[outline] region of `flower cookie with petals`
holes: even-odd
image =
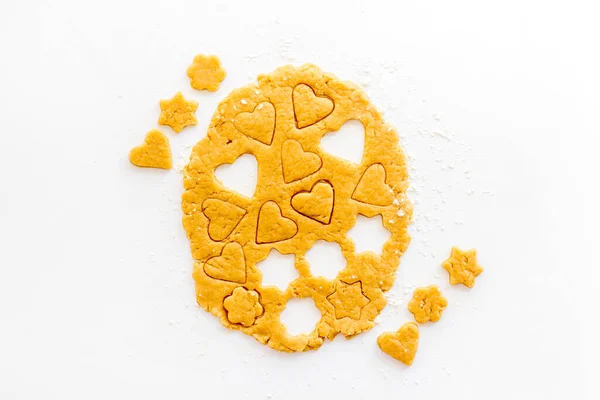
[[[447,301],[443,296],[437,286],[431,285],[432,286],[417,288],[414,292],[413,297],[408,304],[408,309],[414,316],[416,321],[420,323],[433,322],[440,320],[443,311],[447,305]]]
[[[227,312],[227,317],[230,322],[234,324],[240,324],[246,327],[253,325],[257,317],[263,314],[263,308],[260,302],[258,293],[253,290],[247,290],[242,287],[237,287],[230,296],[226,297],[224,301],[224,307]]]
[[[461,283],[470,288],[474,286],[476,277],[483,272],[483,268],[477,263],[476,256],[476,250],[474,249],[466,251],[463,251],[456,247],[452,247],[451,256],[442,264],[443,268],[447,270],[450,276],[450,283],[453,285]]]
[[[175,132],[179,133],[187,126],[196,125],[197,121],[195,115],[198,105],[197,101],[190,100],[186,100],[183,96],[181,92],[177,92],[172,99],[164,100],[160,100],[161,113],[157,124],[170,126]]]
[[[198,54],[194,59],[192,64],[187,70],[187,75],[190,79],[190,83],[193,88],[197,90],[207,90],[213,92],[219,89],[220,84],[226,76],[226,72],[222,67],[219,58],[214,55],[208,55]]]

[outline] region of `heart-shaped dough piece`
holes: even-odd
[[[246,264],[243,250],[240,244],[232,242],[225,245],[221,253],[221,255],[208,259],[204,265],[204,270],[207,275],[212,278],[225,281],[239,283],[246,283]]]
[[[310,192],[301,192],[293,196],[291,200],[292,207],[299,213],[323,224],[330,224],[334,203],[334,189],[330,183],[323,181],[319,181],[311,188]]]
[[[351,198],[360,202],[380,206],[386,206],[391,204],[394,199],[394,192],[386,183],[386,172],[382,164],[374,164],[369,166],[359,181]]]
[[[292,220],[283,216],[282,216],[280,207],[274,201],[267,201],[260,209],[258,219],[256,241],[258,244],[279,242],[291,238],[296,235],[298,229],[296,223]]]
[[[305,84],[298,84],[293,91],[293,104],[297,127],[300,129],[315,124],[323,119],[333,112],[334,108],[334,101],[328,97],[317,96],[312,88]]]
[[[381,350],[396,359],[407,365],[411,365],[415,357],[418,348],[419,336],[419,330],[417,324],[413,322],[407,322],[396,332],[385,332],[378,337],[377,342]]]
[[[212,240],[220,241],[228,237],[236,226],[239,224],[246,212],[245,210],[233,204],[217,199],[208,199],[203,202],[203,212],[209,220],[208,229],[208,233]]]
[[[171,152],[168,139],[161,131],[156,130],[152,130],[147,133],[143,144],[132,149],[129,154],[129,159],[132,164],[141,167],[147,167],[165,169],[170,169],[172,166],[172,161]]]
[[[243,112],[237,115],[234,119],[234,127],[240,132],[269,146],[272,142],[275,129],[275,109],[272,103],[266,102],[262,102],[256,106],[252,112]]]
[[[286,140],[283,144],[281,153],[282,157],[282,163],[284,182],[289,183],[301,179],[318,171],[322,165],[322,160],[317,154],[305,151],[300,143],[294,140]]]

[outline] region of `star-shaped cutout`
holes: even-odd
[[[456,247],[452,247],[451,256],[442,264],[443,268],[447,270],[450,276],[450,283],[454,285],[461,283],[470,288],[474,286],[476,277],[484,270],[477,262],[476,257],[476,250],[474,249],[466,251],[463,251]]]
[[[187,126],[192,125],[196,125],[197,121],[195,115],[198,105],[197,101],[190,100],[186,100],[183,96],[181,92],[177,92],[173,98],[168,100],[160,100],[161,113],[158,122],[161,125],[166,125],[171,127],[175,132],[179,133]]]
[[[187,70],[187,75],[190,79],[190,83],[193,88],[197,90],[206,90],[214,92],[218,89],[220,84],[226,76],[226,72],[222,67],[219,58],[214,55],[206,55],[200,54],[195,57],[192,64]]]
[[[371,301],[362,293],[362,285],[360,281],[350,284],[340,281],[336,286],[336,291],[327,297],[327,300],[334,306],[336,318],[340,319],[345,317],[349,317],[355,320],[359,320],[361,315],[361,310]]]

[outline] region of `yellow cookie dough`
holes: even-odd
[[[164,100],[160,100],[161,113],[158,120],[158,124],[170,126],[175,132],[179,133],[187,126],[196,125],[197,121],[195,115],[198,105],[197,101],[190,100],[186,100],[183,96],[181,92],[177,92],[172,99]]]
[[[458,284],[462,284],[470,288],[474,286],[476,277],[483,272],[483,268],[477,263],[476,256],[476,250],[474,249],[466,251],[462,251],[457,247],[453,247],[451,251],[451,256],[442,265],[445,270],[449,273],[450,283],[453,285]]]
[[[443,311],[447,305],[447,300],[442,295],[439,289],[436,285],[430,285],[432,286],[418,288],[414,291],[413,298],[409,301],[408,306],[409,311],[414,314],[415,320],[419,323],[424,323],[429,321],[436,322],[440,320]]]
[[[200,54],[195,57],[192,64],[187,70],[187,75],[190,79],[190,83],[193,88],[197,90],[206,90],[214,92],[218,89],[220,84],[226,76],[225,70],[221,67],[221,63],[218,57],[214,55],[206,55]]]
[[[396,332],[385,332],[378,337],[377,342],[381,350],[396,359],[407,365],[412,365],[418,348],[419,338],[419,330],[417,324],[413,322],[407,322]]]
[[[412,216],[412,206],[407,197],[408,177],[405,159],[395,130],[383,121],[382,116],[360,88],[352,83],[342,81],[311,64],[298,67],[284,66],[269,74],[258,76],[258,82],[235,90],[220,103],[212,119],[206,137],[196,144],[184,172],[183,223],[192,248],[197,303],[218,318],[224,326],[240,331],[277,350],[291,352],[315,349],[340,333],[350,338],[373,327],[375,318],[386,304],[384,293],[392,287],[400,260],[409,243],[407,228]],[[365,128],[363,162],[358,164],[351,163],[325,152],[319,142],[327,132],[337,131],[349,120],[359,120]],[[253,154],[259,164],[255,195],[250,199],[225,187],[215,176],[214,171],[219,165],[232,163],[243,154]],[[370,252],[356,253],[354,242],[345,234],[355,225],[358,213],[370,217],[381,215],[384,227],[391,232],[391,238],[385,243],[381,255]],[[323,316],[310,334],[290,335],[280,320],[280,315],[291,298],[311,298]],[[334,280],[313,275],[305,254],[319,240],[338,243],[347,263]],[[262,285],[262,273],[256,265],[266,259],[272,249],[295,256],[295,266],[300,276],[285,289]]]
[[[164,169],[170,169],[172,165],[172,158],[168,138],[161,132],[157,130],[152,130],[147,133],[143,144],[132,149],[129,154],[129,159],[132,164],[141,167],[148,167]]]

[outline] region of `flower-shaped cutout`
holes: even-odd
[[[214,55],[206,55],[200,54],[195,57],[192,64],[187,68],[187,75],[190,79],[190,83],[193,88],[197,90],[206,90],[214,92],[219,88],[220,83],[224,80],[226,73],[222,67],[219,58]]]
[[[429,321],[436,322],[441,318],[443,311],[447,305],[447,300],[445,299],[436,285],[432,285],[430,286],[417,288],[414,292],[413,297],[408,304],[409,311],[414,314],[415,320],[420,323],[424,323]]]
[[[450,283],[453,285],[461,283],[470,288],[474,286],[476,277],[484,270],[477,262],[476,257],[476,250],[474,249],[466,251],[463,251],[456,247],[452,247],[451,256],[442,264],[443,268],[447,270],[450,276]]]
[[[197,121],[195,115],[198,105],[197,101],[190,100],[186,100],[183,96],[181,92],[177,92],[172,99],[164,100],[160,100],[161,113],[157,124],[170,126],[175,132],[179,133],[187,126],[192,125],[196,125]]]
[[[234,324],[240,324],[246,327],[253,325],[257,317],[263,314],[263,307],[260,303],[259,294],[253,290],[248,290],[243,287],[237,287],[230,296],[226,297],[224,301],[224,307],[227,311],[227,317],[230,322]]]

